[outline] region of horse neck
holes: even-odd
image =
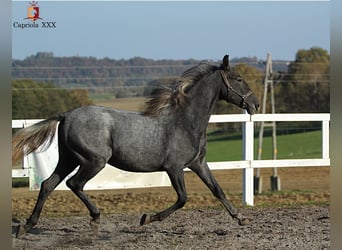
[[[218,79],[218,74],[219,73],[215,72],[207,77],[202,78],[199,82],[197,82],[187,94],[188,103],[185,108],[180,117],[188,121],[191,127],[194,132],[203,132],[207,128],[210,116],[214,109],[216,103],[218,99],[220,88],[220,82]]]

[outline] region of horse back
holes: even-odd
[[[86,106],[66,113],[64,121],[59,125],[61,142],[81,161],[93,161],[100,159],[125,170],[139,172],[157,171],[161,166],[165,156],[166,138],[167,133],[165,127],[162,122],[155,118],[148,117],[138,113],[118,110],[96,106]]]

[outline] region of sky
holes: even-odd
[[[250,57],[255,56],[259,59],[266,59],[267,53],[271,53],[273,59],[294,60],[296,52],[300,49],[309,49],[316,46],[330,51],[330,1],[254,1],[184,2],[180,1],[168,2],[155,1],[151,2],[85,1],[38,1],[40,20],[34,21],[40,28],[16,28],[13,23],[32,24],[31,20],[25,19],[28,15],[29,1],[13,1],[12,6],[12,59],[23,59],[38,52],[52,52],[56,56],[90,56],[98,58],[127,59],[137,56],[154,59],[178,59],[221,60],[224,54],[229,54],[231,58],[238,57]],[[42,28],[43,22],[48,23],[55,27]]]

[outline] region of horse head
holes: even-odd
[[[258,110],[259,106],[258,100],[255,95],[250,88],[247,83],[238,73],[231,71],[229,64],[229,59],[228,55],[224,55],[223,62],[219,70],[221,76],[222,82],[222,86],[220,95],[220,99],[223,99],[230,103],[237,105],[241,108],[246,109],[248,113],[252,115]]]

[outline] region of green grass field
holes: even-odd
[[[322,131],[314,131],[308,132],[277,136],[278,159],[298,159],[321,158],[321,143]],[[208,136],[207,157],[207,162],[218,161],[227,161],[242,160],[242,139],[238,139],[236,134],[231,135],[227,134],[221,134],[219,135]],[[264,137],[263,142],[263,152],[262,159],[272,159],[272,137]],[[257,159],[258,142],[258,138],[254,138],[254,158]]]

